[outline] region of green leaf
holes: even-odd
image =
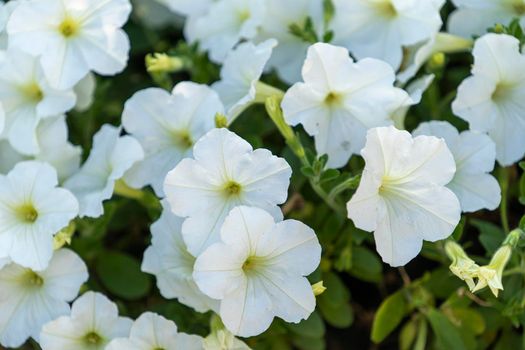
[[[353,311],[348,302],[350,297],[350,293],[345,285],[335,273],[326,273],[322,275],[324,284],[327,290],[317,298],[319,309],[324,319],[331,325],[338,328],[348,328],[353,322],[354,316]]]
[[[290,330],[298,335],[305,337],[314,338],[322,338],[325,333],[325,326],[323,321],[318,312],[313,312],[308,319],[304,320],[297,324],[290,323],[285,326],[290,329]]]
[[[322,338],[297,337],[294,337],[292,341],[295,346],[301,350],[323,350],[326,348],[324,339]]]
[[[436,336],[437,344],[437,349],[444,350],[467,350],[457,327],[454,326],[446,316],[439,311],[435,309],[431,309],[426,315],[430,323],[431,327],[433,331]]]
[[[330,181],[331,181],[339,177],[340,173],[340,171],[336,169],[326,169],[322,174],[319,181],[320,183],[324,183]]]
[[[148,275],[141,272],[140,267],[140,263],[134,258],[126,254],[118,252],[104,252],[98,258],[96,262],[96,269],[103,285],[113,294],[119,297],[129,300],[137,300],[147,295],[151,286],[151,281]]]
[[[479,239],[481,243],[486,250],[487,251],[487,255],[492,256],[499,247],[505,237],[503,230],[499,227],[489,222],[484,221],[476,219],[473,219],[469,222],[479,230],[480,234]]]
[[[411,320],[405,324],[401,330],[399,337],[399,346],[400,350],[409,350],[416,339],[417,333],[417,325],[415,320]]]
[[[400,323],[405,316],[407,312],[408,307],[405,295],[403,290],[401,290],[391,295],[383,301],[376,313],[372,327],[371,340],[376,343],[382,342]]]
[[[353,322],[354,318],[353,310],[348,303],[340,304],[342,305],[335,306],[327,302],[325,298],[324,300],[319,300],[319,308],[325,320],[332,326],[338,328],[347,328],[351,326]]]
[[[461,238],[463,234],[466,222],[466,217],[464,216],[462,216],[460,221],[459,223],[454,230],[452,234],[452,238],[453,237],[455,241],[459,241]]]
[[[450,313],[454,320],[456,320],[460,327],[461,327],[476,335],[482,334],[486,329],[485,322],[481,314],[473,309],[469,308],[451,308]]]
[[[375,282],[379,282],[382,278],[382,266],[381,262],[376,254],[365,247],[361,246],[354,246],[352,253],[352,267],[349,272],[352,275],[362,280],[374,283]]]

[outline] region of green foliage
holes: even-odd
[[[372,328],[371,339],[376,343],[383,341],[400,323],[405,316],[408,310],[408,305],[406,300],[406,296],[403,290],[400,290],[384,300],[377,311]]]

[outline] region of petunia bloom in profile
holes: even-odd
[[[440,30],[442,23],[439,11],[444,2],[439,0],[334,0],[335,14],[329,29],[334,31],[334,43],[348,48],[356,58],[372,57],[386,61],[396,70],[400,67],[403,56],[403,47],[413,45],[427,40]]]
[[[257,92],[257,88],[262,86],[259,80],[270,57],[273,49],[277,44],[276,40],[270,39],[257,45],[250,42],[246,42],[239,45],[227,55],[226,59],[221,69],[221,80],[213,84],[213,89],[217,91],[222,101],[231,120],[238,115],[256,99]]]
[[[496,209],[499,205],[501,200],[501,190],[498,182],[490,173],[494,168],[496,154],[495,143],[485,134],[470,131],[466,131],[459,133],[456,128],[447,122],[441,121],[433,121],[420,124],[413,132],[414,136],[424,135],[440,137],[444,139],[454,158],[456,163],[456,172],[452,181],[446,186],[453,191],[459,199],[463,212],[474,212],[485,208],[492,210]]]
[[[503,34],[500,35],[489,33],[476,40],[473,51],[474,63],[471,76],[465,79],[458,88],[457,96],[452,105],[453,113],[467,121],[471,130],[479,132],[486,132],[496,144],[496,158],[501,165],[508,166],[522,159],[525,154],[525,102],[522,95],[525,90],[525,55],[521,54],[519,40],[511,36]]]
[[[411,100],[406,92],[394,86],[395,74],[390,65],[382,61],[369,58],[354,62],[345,48],[322,43],[318,43],[310,46],[302,72],[304,82],[296,83],[286,93],[282,102],[285,121],[292,126],[302,124],[308,134],[315,137],[315,146],[318,154],[325,154],[329,156],[327,166],[337,168],[344,166],[352,155],[358,153],[364,145],[367,130],[374,127],[392,125],[393,121],[390,117],[393,113],[404,105],[409,105]]]
[[[211,309],[218,310],[218,302],[203,294],[198,288],[193,279],[193,269],[196,258],[189,253],[183,240],[181,232],[184,219],[176,216],[172,213],[167,200],[162,200],[163,211],[159,219],[150,226],[152,236],[151,245],[146,249],[142,263],[141,270],[148,273],[154,274],[157,280],[157,285],[162,296],[167,299],[171,299],[175,298],[181,303],[193,308],[199,312],[205,312]]]
[[[107,124],[96,133],[93,139],[93,147],[88,158],[79,170],[64,183],[64,187],[70,190],[77,198],[80,204],[79,217],[100,217],[103,213],[103,201],[111,198],[114,190],[115,182],[120,179],[131,166],[143,158],[143,151],[138,141],[128,135],[124,136],[120,136],[121,129]]]
[[[160,88],[150,88],[137,92],[126,102],[122,118],[122,124],[126,131],[138,140],[144,151],[144,159],[136,163],[125,175],[126,184],[136,188],[140,188],[146,185],[151,185],[158,196],[163,197],[163,183],[167,173],[177,165],[183,158],[192,156],[192,151],[194,143],[215,126],[215,114],[224,112],[224,108],[218,95],[207,86],[189,82],[181,82],[176,85],[171,94]]]
[[[127,63],[130,46],[129,39],[121,27],[126,23],[131,12],[131,5],[129,0],[31,0],[21,2],[14,10],[7,25],[10,46],[14,47],[40,58],[44,74],[52,86],[63,89],[72,87],[91,71],[104,75],[113,75],[123,70]]]
[[[413,138],[408,132],[398,130],[393,127],[379,127],[368,131],[366,144],[361,153],[365,161],[365,166],[359,186],[355,194],[347,204],[348,216],[358,228],[368,231],[373,231],[377,250],[385,262],[393,266],[405,265],[418,254],[422,247],[423,240],[436,241],[448,237],[459,223],[461,210],[459,201],[453,192],[446,187],[455,174],[456,168],[454,159],[444,140],[431,136],[420,136]]]
[[[194,158],[183,159],[166,177],[164,189],[168,201],[174,214],[186,218],[182,227],[182,235],[190,253],[196,257],[206,248],[219,240],[219,231],[225,217],[234,206],[245,205],[260,207],[271,213],[276,220],[282,219],[282,213],[278,205],[286,201],[292,169],[284,159],[275,156],[265,149],[253,150],[250,144],[229,130],[223,128],[210,131],[196,143],[193,150]]]
[[[201,337],[178,332],[176,324],[172,321],[152,312],[145,312],[133,323],[129,337],[113,339],[104,349],[107,350],[154,350],[158,349],[183,350],[203,350],[202,344],[203,340]]]
[[[88,273],[86,265],[76,253],[67,249],[62,249],[54,252],[47,268],[41,271],[35,271],[12,263],[0,270],[0,322],[0,344],[6,347],[19,347],[30,337],[38,340],[41,327],[46,323],[60,316],[68,314],[70,310],[69,302],[76,298],[81,286],[88,278]]]
[[[131,319],[119,316],[117,305],[102,294],[90,291],[85,293],[74,302],[71,308],[71,314],[67,316],[62,316],[54,320],[47,323],[42,327],[39,344],[43,350],[62,350],[66,349],[85,350],[102,350],[112,339],[126,337],[128,336],[133,322]]]
[[[271,215],[259,208],[240,206],[231,210],[222,227],[220,241],[212,245],[199,256],[195,264],[194,278],[200,289],[212,298],[220,300],[220,316],[226,328],[236,335],[245,337],[257,335],[265,331],[270,325],[275,316],[289,322],[297,323],[308,318],[315,308],[316,301],[310,283],[305,277],[314,271],[320,263],[321,247],[313,230],[302,223],[294,220],[287,220],[276,223]]]
[[[79,207],[76,199],[70,191],[57,187],[58,183],[57,174],[54,168],[48,164],[36,161],[19,162],[6,176],[0,175],[0,257],[10,257],[12,261],[24,267],[38,271],[46,268],[53,255],[53,236],[60,230],[68,225],[78,214]]]

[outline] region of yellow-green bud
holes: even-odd
[[[227,116],[221,113],[216,113],[215,118],[215,124],[216,128],[227,128],[228,126],[228,120]]]
[[[325,292],[327,288],[324,286],[323,281],[321,281],[312,285],[312,289],[315,296],[318,296]]]
[[[57,233],[54,237],[54,249],[57,250],[63,247],[63,246],[67,244],[67,245],[71,244],[72,237],[74,234],[76,229],[76,225],[74,221],[71,221],[68,225]]]
[[[146,57],[146,67],[148,72],[153,73],[169,73],[177,71],[183,68],[184,64],[180,58],[168,56],[167,54],[163,53],[156,53],[152,54],[148,54]]]

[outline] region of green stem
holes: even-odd
[[[509,233],[510,229],[508,217],[508,197],[509,177],[509,173],[508,168],[500,168],[499,175],[499,181],[501,189],[501,200],[500,211],[501,223],[503,227],[505,234]]]
[[[330,192],[328,196],[331,200],[335,200],[335,199],[338,195],[346,190],[351,189],[356,189],[360,181],[361,175],[357,175],[347,179],[333,188]]]

